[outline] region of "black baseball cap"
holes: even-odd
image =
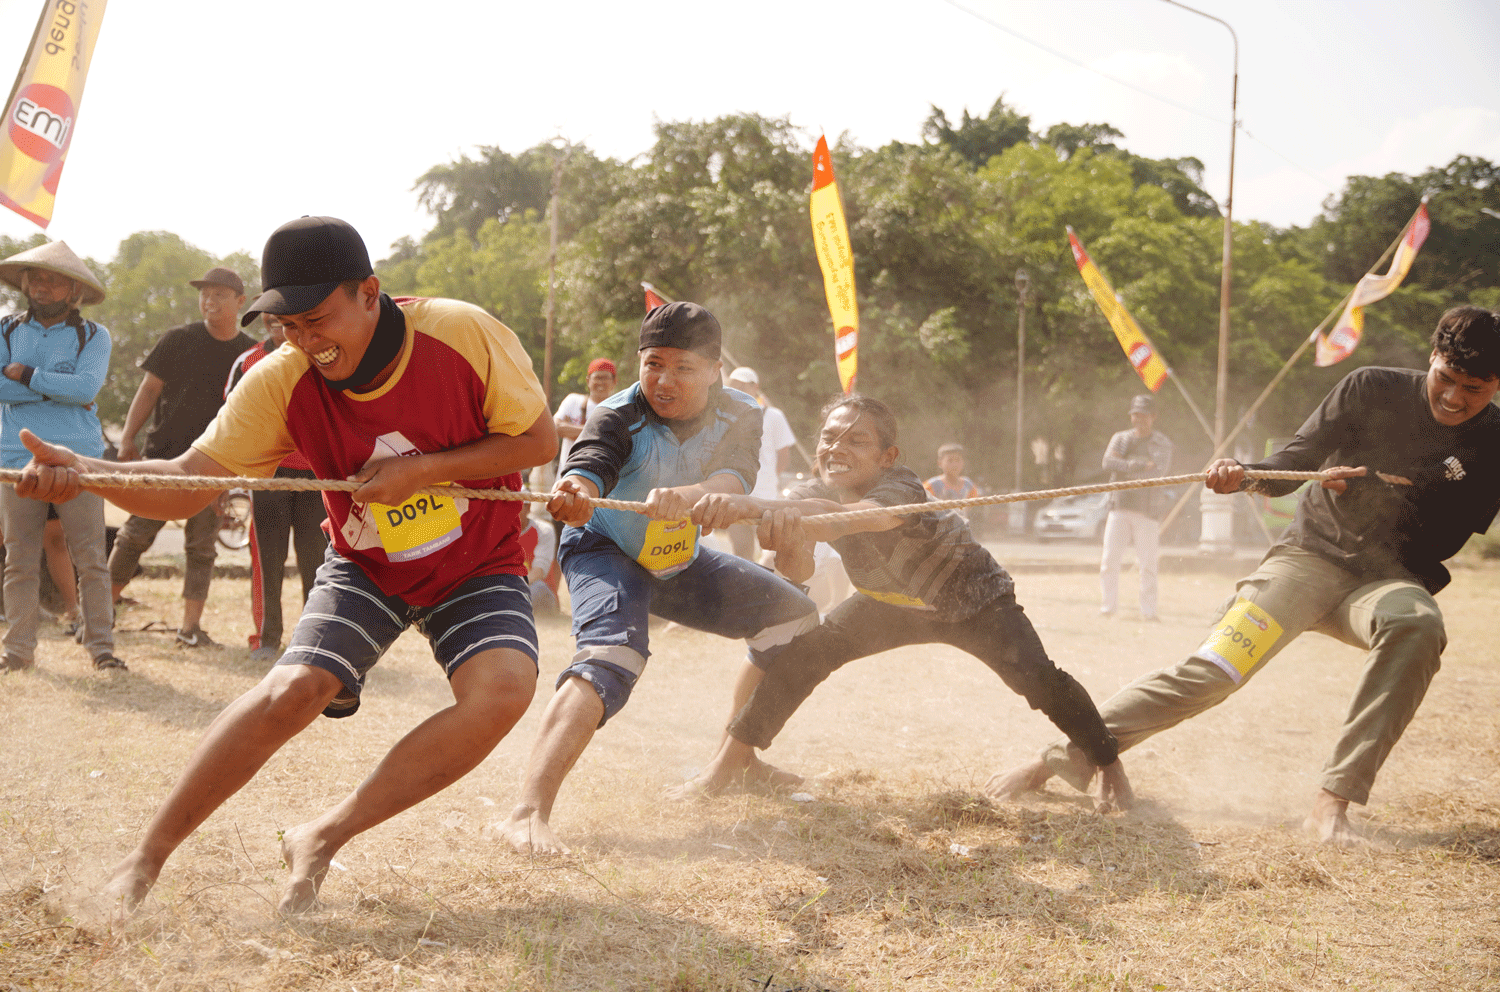
[[[374,273],[365,244],[356,230],[342,219],[320,216],[305,216],[278,227],[268,239],[263,250],[261,270],[264,292],[253,301],[240,322],[247,327],[260,312],[282,315],[302,313],[316,308],[344,281],[368,278]]]
[[[720,359],[722,332],[719,322],[710,311],[695,303],[679,301],[654,307],[646,315],[641,325],[638,352],[655,347],[666,347],[692,351],[713,360]]]

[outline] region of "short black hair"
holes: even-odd
[[[1479,379],[1488,380],[1500,377],[1500,314],[1480,307],[1466,305],[1449,309],[1440,319],[1431,338],[1432,349],[1454,370]]]

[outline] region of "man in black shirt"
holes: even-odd
[[[1443,315],[1434,333],[1428,372],[1373,367],[1356,370],[1339,383],[1283,450],[1252,466],[1221,458],[1209,467],[1205,484],[1219,494],[1246,490],[1282,496],[1300,483],[1244,479],[1244,470],[1327,470],[1334,476],[1302,496],[1292,525],[1254,573],[1239,582],[1236,597],[1197,652],[1177,666],[1148,674],[1099,706],[1122,751],[1223,701],[1302,631],[1317,630],[1370,652],[1306,826],[1323,841],[1345,847],[1360,842],[1347,820],[1348,803],[1365,804],[1376,775],[1424,698],[1446,643],[1442,615],[1433,597],[1450,579],[1442,562],[1460,550],[1471,534],[1486,532],[1500,507],[1500,411],[1490,404],[1500,384],[1500,315],[1477,307],[1457,307]],[[1055,773],[1082,789],[1093,769],[1076,749],[1053,743],[1036,761],[990,779],[989,793],[1005,799],[1039,786]]]
[[[141,457],[135,439],[150,412],[156,413],[143,450],[147,458],[170,459],[183,454],[213,420],[224,400],[224,384],[233,361],[256,343],[239,329],[238,309],[246,303],[242,278],[229,268],[215,267],[189,284],[199,291],[199,309],[205,319],[166,331],[142,364],[145,374],[128,412],[119,449],[119,461],[131,461]],[[218,529],[217,505],[210,505],[185,523],[184,617],[176,639],[188,648],[213,643],[200,626],[216,555],[215,540]],[[120,530],[109,562],[115,602],[135,573],[141,555],[152,545],[164,522],[132,515]]]

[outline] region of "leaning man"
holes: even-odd
[[[524,713],[535,691],[537,647],[519,533],[520,502],[417,495],[415,490],[450,482],[473,488],[520,488],[521,472],[554,457],[557,434],[529,358],[513,333],[478,307],[450,300],[394,300],[381,292],[362,240],[350,225],[331,217],[303,217],[274,231],[262,253],[264,291],[247,312],[280,315],[289,344],[253,367],[203,435],[178,458],[127,463],[121,471],[191,476],[272,475],[285,456],[300,450],[320,478],[359,481],[359,490],[325,494],[332,542],[286,652],[266,676],[215,719],[134,851],[116,867],[104,895],[131,909],[150,891],[167,857],[284,744],[318,717],[355,714],[367,673],[403,631],[414,624],[427,637],[456,700],[408,733],[353,792],[321,816],[284,832],[281,854],[291,873],[279,909],[292,913],[312,908],[333,855],[350,839],[454,783],[484,759]],[[44,499],[67,499],[81,488],[77,473],[99,471],[105,464],[28,438],[35,457],[17,491]],[[159,519],[187,517],[211,502],[217,490],[104,489],[105,497],[134,513]]]
[[[1300,485],[1296,481],[1246,480],[1245,470],[1323,471],[1328,478],[1301,496],[1293,523],[1253,573],[1240,581],[1213,630],[1193,655],[1169,668],[1148,674],[1104,702],[1098,709],[1123,751],[1228,699],[1301,632],[1315,630],[1367,651],[1365,663],[1305,827],[1325,843],[1349,847],[1363,842],[1348,821],[1348,804],[1365,805],[1379,770],[1411,721],[1438,669],[1447,638],[1435,596],[1451,579],[1443,562],[1458,552],[1473,534],[1486,532],[1500,509],[1500,412],[1490,403],[1500,386],[1500,314],[1466,305],[1445,312],[1432,335],[1428,370],[1364,367],[1347,375],[1312,413],[1286,447],[1258,464],[1219,458],[1207,470],[1205,484],[1219,494],[1247,491],[1282,496]],[[992,778],[986,790],[1002,799],[1037,787],[1054,773],[1081,789],[1092,772],[1076,748],[1063,741],[1049,746],[1036,761]]]
[[[31,456],[18,437],[23,427],[42,439],[95,458],[103,455],[105,444],[94,402],[108,371],[112,343],[107,329],[81,316],[78,306],[102,303],[106,294],[100,281],[64,242],[52,242],[20,253],[0,263],[0,279],[23,292],[28,310],[0,321],[0,464],[12,470],[25,466]],[[38,635],[40,566],[49,502],[22,497],[10,486],[0,486],[0,504],[6,549],[4,592],[10,625],[4,637],[3,669],[10,671],[33,668]],[[56,508],[80,584],[83,624],[76,635],[99,670],[123,670],[127,666],[113,654],[113,618],[108,570],[103,499],[95,493],[87,493]]]

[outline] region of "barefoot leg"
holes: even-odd
[[[332,809],[316,819],[285,831],[281,847],[290,875],[278,909],[283,914],[303,913],[316,907],[319,889],[334,855],[352,837],[437,793],[469,772],[486,757],[526,711],[535,689],[535,665],[528,656],[511,649],[497,649],[476,654],[454,672],[450,684],[455,697],[454,705],[437,712],[401,739],[364,782]]]
[[[513,846],[518,853],[528,855],[566,855],[570,850],[557,839],[550,826],[550,814],[561,784],[591,739],[604,712],[603,703],[593,687],[582,679],[575,676],[567,679],[554,695],[547,708],[528,762],[527,774],[519,804],[505,820],[492,825],[489,832]]]
[[[1043,759],[1038,758],[1019,766],[992,775],[985,785],[983,791],[992,798],[1003,801],[1013,801],[1028,792],[1039,791],[1052,774]]]
[[[1367,843],[1354,829],[1348,818],[1347,811],[1349,801],[1325,789],[1321,789],[1315,800],[1312,809],[1304,823],[1304,829],[1316,836],[1321,843],[1343,848],[1362,846]]]
[[[700,775],[682,784],[666,789],[665,798],[672,802],[713,795],[736,783],[775,788],[796,785],[802,781],[801,777],[774,767],[760,760],[752,746],[726,734],[719,749]]]
[[[739,670],[733,687],[731,709],[721,741],[721,750],[724,742],[730,739],[727,726],[749,701],[755,690],[765,676],[764,670],[750,662],[746,661]]]
[[[342,686],[336,677],[323,670],[304,666],[279,666],[268,672],[262,682],[232,703],[213,721],[166,800],[157,811],[136,849],[114,868],[100,895],[127,913],[134,910],[155,883],[166,859],[218,806],[240,789],[285,742],[312,722]]]

